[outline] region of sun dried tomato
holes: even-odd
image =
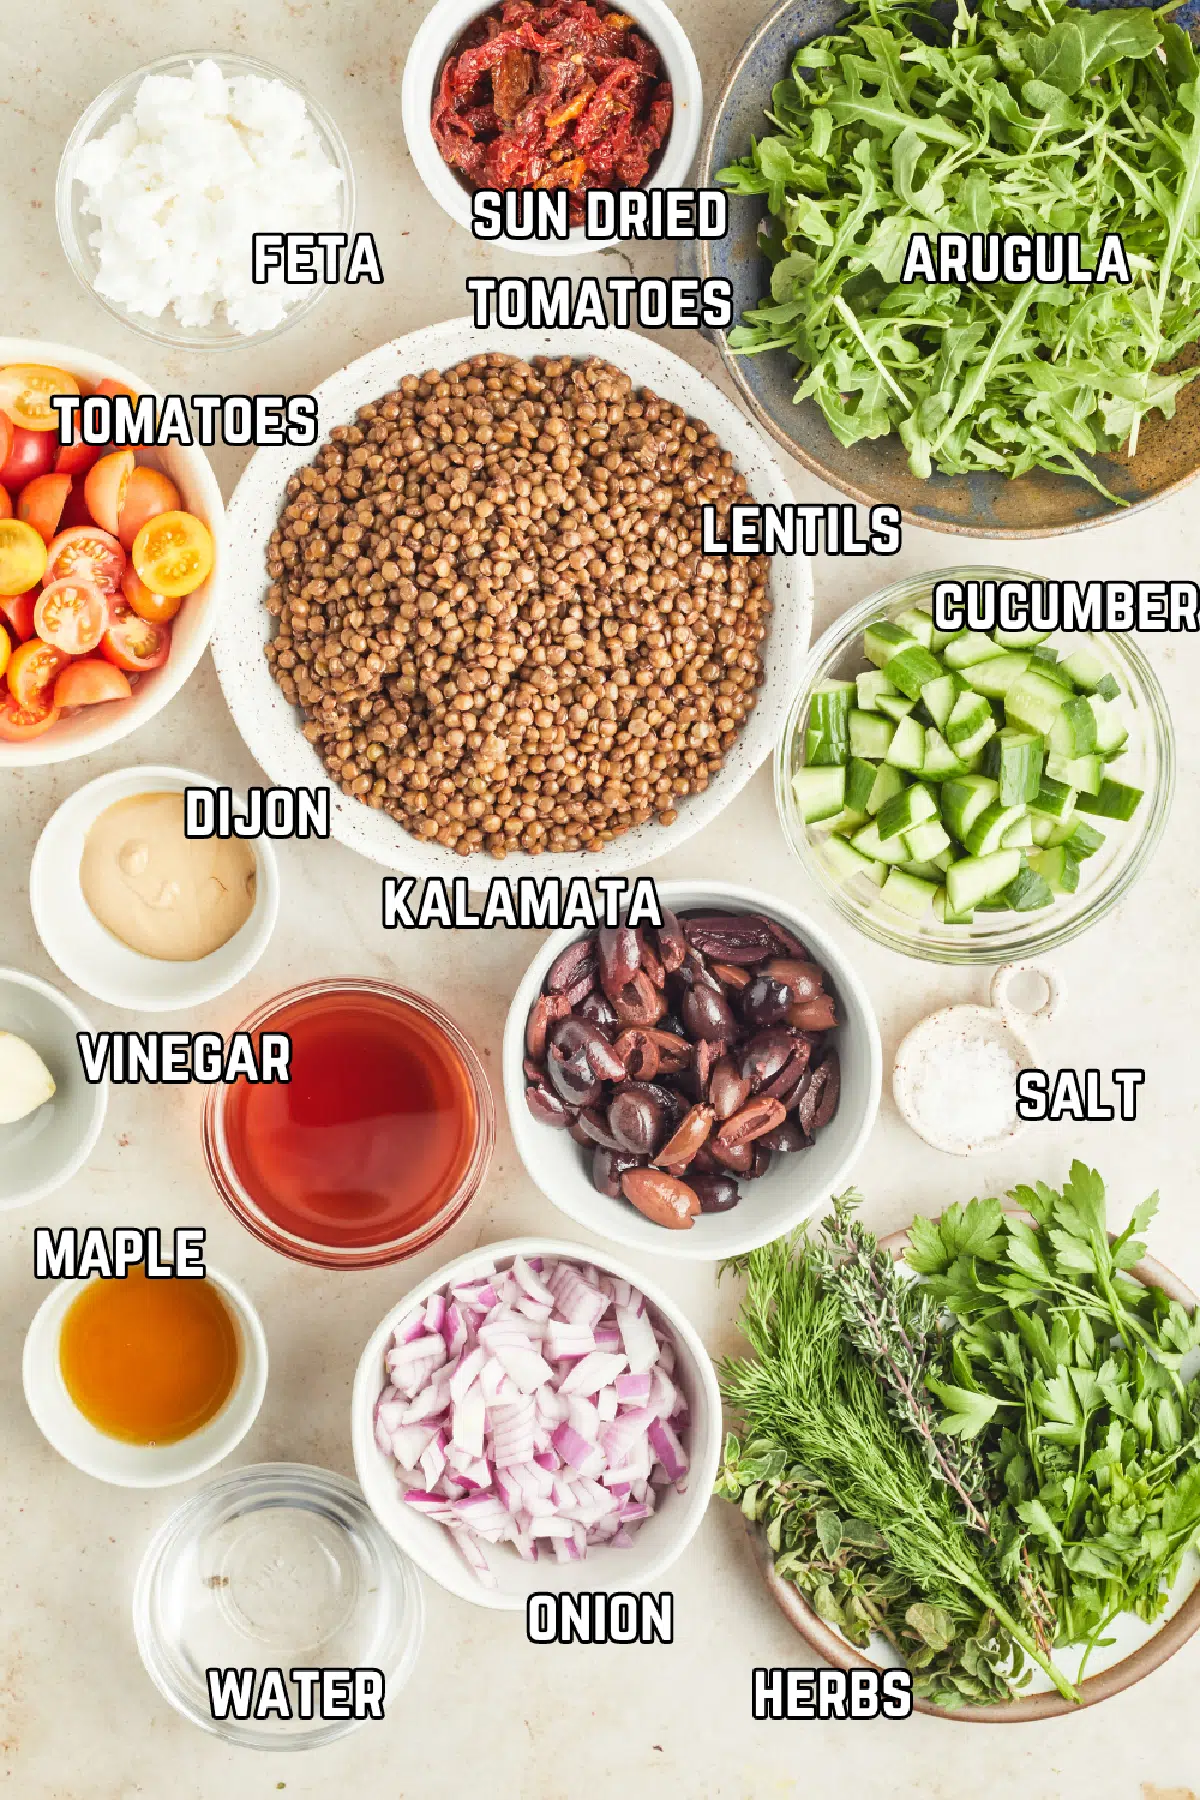
[[[670,130],[674,102],[658,51],[625,12],[602,9],[596,0],[501,0],[501,4],[471,23],[457,43],[442,72],[431,113],[431,129],[443,159],[474,186],[567,188],[572,224],[583,222],[583,190],[592,187],[633,187],[644,182]]]

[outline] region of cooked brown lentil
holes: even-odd
[[[362,408],[287,485],[287,501],[268,547],[269,609],[280,622],[266,654],[284,697],[303,709],[304,731],[342,791],[392,815],[410,832],[464,854],[594,850],[653,817],[668,826],[684,797],[704,791],[754,705],[763,673],[759,647],[768,622],[767,557],[703,557],[700,506],[714,504],[719,518],[749,490],[712,431],[601,360],[535,359],[532,365],[495,353],[399,382],[397,390]]]

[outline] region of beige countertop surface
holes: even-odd
[[[266,1404],[231,1463],[302,1459],[350,1473],[349,1393],[359,1349],[382,1314],[411,1282],[478,1242],[526,1231],[562,1235],[566,1222],[525,1176],[503,1120],[486,1186],[454,1231],[410,1267],[347,1276],[296,1267],[254,1242],[222,1207],[203,1168],[197,1089],[117,1087],[91,1164],[48,1202],[0,1219],[0,1758],[5,1792],[24,1800],[264,1800],[264,1796],[448,1800],[475,1789],[495,1800],[578,1800],[578,1796],[758,1800],[854,1794],[877,1800],[1187,1800],[1200,1788],[1199,1640],[1136,1689],[1079,1716],[1022,1727],[971,1727],[916,1717],[904,1723],[752,1723],[751,1669],[813,1661],[760,1588],[735,1509],[716,1502],[671,1578],[677,1627],[672,1647],[530,1647],[521,1616],[477,1609],[425,1582],[429,1624],[415,1675],[380,1722],[305,1756],[232,1750],[175,1715],[144,1675],[130,1625],[132,1579],[149,1536],[187,1491],[127,1492],[96,1484],[59,1459],[36,1431],[20,1391],[21,1338],[41,1295],[32,1275],[34,1225],[204,1225],[212,1261],[244,1284],[261,1310],[273,1359]],[[139,0],[1,8],[0,320],[5,333],[53,338],[114,357],[165,390],[299,392],[386,338],[467,311],[464,277],[512,266],[449,222],[419,185],[400,130],[399,77],[423,8],[412,0]],[[99,88],[150,58],[189,48],[241,48],[301,79],[341,123],[358,173],[360,227],[376,233],[386,282],[333,291],[310,318],[263,349],[207,359],[167,353],[112,319],[75,284],[56,239],[52,188],[62,143]],[[1076,1153],[1103,1171],[1120,1220],[1153,1187],[1163,1196],[1150,1247],[1195,1287],[1200,1286],[1195,1052],[1200,966],[1195,953],[1200,832],[1196,643],[1157,636],[1145,645],[1166,687],[1179,739],[1180,785],[1165,847],[1118,912],[1058,955],[1070,1002],[1042,1040],[1048,1066],[1145,1067],[1137,1123],[1035,1125],[1008,1153],[967,1163],[925,1147],[899,1119],[889,1092],[857,1175],[872,1226],[890,1230],[923,1211],[1041,1174],[1058,1183]],[[494,1078],[508,999],[536,944],[535,934],[384,933],[379,921],[380,870],[334,843],[280,844],[283,908],[270,950],[239,990],[173,1025],[227,1029],[270,994],[313,975],[383,975],[428,990],[472,1033]],[[0,961],[61,982],[31,927],[26,876],[35,839],[55,807],[87,778],[140,761],[181,763],[242,787],[261,778],[230,720],[209,658],[161,715],[115,749],[72,764],[4,776],[0,789]],[[738,877],[811,906],[853,954],[879,1013],[886,1066],[907,1027],[941,1002],[986,998],[987,973],[925,966],[858,939],[807,887],[776,826],[768,770],[713,825],[652,868],[659,877]],[[1198,488],[1137,517],[1015,550],[906,529],[899,558],[816,561],[817,629],[886,580],[955,561],[1014,562],[1047,575],[1195,576]],[[717,1286],[712,1268],[645,1258],[644,1267],[684,1305],[714,1355],[736,1348],[734,1283]],[[711,94],[763,1],[677,0]],[[720,381],[715,353],[699,336],[671,333],[672,347]],[[247,453],[220,449],[213,458],[228,497]],[[666,246],[632,250],[639,273],[670,272]],[[128,1028],[138,1020],[82,997],[97,1026]],[[540,263],[537,273],[607,271],[592,260]],[[792,465],[798,499],[836,497]]]

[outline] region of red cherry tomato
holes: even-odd
[[[0,740],[12,742],[23,742],[41,735],[56,723],[60,715],[58,709],[51,706],[23,707],[12,693],[0,693]]]
[[[44,587],[35,605],[35,628],[39,638],[70,656],[82,656],[97,648],[109,624],[106,597],[98,587],[76,578],[58,580]]]
[[[120,516],[118,536],[123,547],[129,552],[143,525],[164,513],[176,511],[181,507],[181,496],[175,483],[159,470],[139,464],[130,475]]]
[[[53,466],[56,447],[54,433],[27,430],[11,425],[11,441],[0,470],[0,483],[12,493],[18,490],[35,477],[50,472]]]
[[[0,597],[0,610],[10,635],[23,642],[35,635],[34,612],[39,589],[33,588],[15,596]]]
[[[67,578],[76,578],[93,584],[107,594],[118,592],[126,564],[125,553],[113,536],[93,525],[62,529],[49,545],[48,559],[43,578],[45,583]]]
[[[89,470],[85,480],[85,498],[92,517],[102,529],[116,536],[130,478],[136,466],[135,453],[127,448],[106,454]]]
[[[8,688],[19,706],[33,710],[51,707],[53,687],[58,675],[69,659],[66,653],[34,637],[19,645],[12,653],[7,670]]]
[[[6,414],[0,413],[0,468],[7,462],[11,451],[14,428],[11,421]]]
[[[128,677],[121,669],[101,658],[85,657],[67,664],[57,678],[53,695],[54,705],[59,708],[94,704],[131,697],[132,690]]]
[[[36,529],[47,544],[51,543],[59,529],[61,516],[72,487],[71,476],[60,473],[49,473],[35,478],[24,487],[18,497],[16,516]]]
[[[0,519],[13,518],[13,509],[11,499],[6,488],[0,486]]]
[[[100,655],[120,669],[140,673],[157,668],[167,661],[170,649],[171,634],[169,625],[143,620],[127,608],[121,617],[112,618],[100,642]]]

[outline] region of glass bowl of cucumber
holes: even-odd
[[[932,592],[938,581],[1032,581],[1040,578],[997,567],[936,570],[898,582],[853,607],[813,646],[776,755],[775,790],[780,820],[794,852],[837,910],[873,939],[904,954],[945,963],[993,963],[1045,952],[1076,936],[1113,907],[1144,869],[1164,830],[1174,784],[1176,747],[1160,682],[1131,635],[1107,632],[939,631],[933,623]]]

